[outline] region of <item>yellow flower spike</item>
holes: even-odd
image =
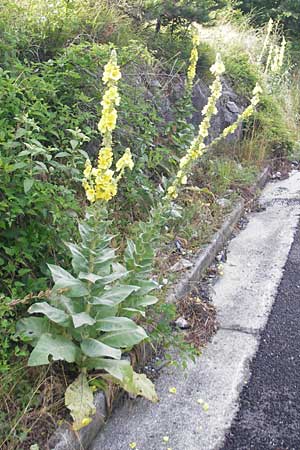
[[[112,50],[110,58],[104,68],[103,81],[106,87],[101,103],[102,107],[102,112],[98,128],[103,137],[102,146],[99,152],[98,157],[97,166],[93,168],[90,161],[87,160],[84,172],[84,178],[82,184],[85,190],[87,199],[92,203],[98,200],[107,202],[113,198],[117,193],[118,189],[118,182],[126,168],[132,169],[134,164],[132,158],[130,150],[126,149],[124,154],[116,164],[116,170],[121,173],[115,178],[115,173],[111,168],[113,161],[112,138],[112,133],[116,126],[117,120],[117,111],[115,107],[120,104],[120,96],[118,90],[117,83],[121,76],[120,68],[117,63],[117,55],[115,50]]]
[[[190,63],[187,72],[187,85],[188,89],[192,89],[194,78],[195,80],[197,64],[199,55],[198,54],[198,47],[200,43],[200,38],[197,29],[193,29],[192,43],[193,47],[192,48],[190,56]]]
[[[178,393],[177,392],[177,391],[176,387],[170,387],[169,389],[169,393],[174,394]]]
[[[104,70],[103,76],[102,78],[104,83],[106,84],[110,82],[116,82],[121,78],[121,74],[120,69],[117,63],[117,55],[115,50],[112,50],[109,62],[105,65]]]
[[[192,142],[190,147],[185,156],[181,158],[179,165],[180,169],[177,174],[173,183],[167,190],[166,199],[177,199],[179,186],[187,183],[190,170],[196,160],[202,156],[206,148],[205,139],[208,136],[212,118],[218,111],[216,107],[217,102],[222,92],[221,74],[225,71],[225,67],[222,61],[220,54],[216,54],[216,63],[211,68],[211,72],[215,75],[215,79],[210,87],[211,93],[206,106],[204,107],[202,112],[204,117],[199,127],[198,135]]]
[[[169,436],[164,436],[163,438],[163,442],[166,443],[170,442],[169,441]]]

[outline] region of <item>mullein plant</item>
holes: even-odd
[[[194,139],[185,156],[180,159],[179,165],[179,169],[173,181],[167,190],[165,197],[165,201],[171,201],[176,199],[181,187],[187,184],[189,176],[195,163],[201,158],[207,150],[231,134],[235,132],[239,125],[253,114],[260,101],[260,97],[262,90],[258,83],[253,90],[253,96],[248,107],[240,114],[234,123],[224,129],[220,136],[215,139],[210,143],[205,143],[209,130],[213,116],[217,113],[217,102],[221,95],[222,91],[221,75],[225,72],[225,67],[219,54],[217,54],[215,63],[210,70],[215,75],[215,79],[210,88],[211,94],[206,105],[202,111],[203,119],[200,124],[198,134]]]
[[[211,95],[208,100],[207,105],[202,109],[203,119],[200,124],[198,134],[192,142],[186,154],[179,161],[179,169],[171,186],[169,186],[167,190],[166,199],[177,199],[179,187],[186,184],[189,173],[196,160],[197,160],[202,156],[206,146],[205,141],[208,135],[211,123],[212,117],[217,114],[217,102],[221,95],[222,89],[221,76],[225,70],[225,67],[222,61],[220,54],[217,54],[215,63],[210,70],[215,77],[214,81],[210,87],[211,91]]]
[[[153,383],[143,374],[139,374],[134,371],[128,357],[124,359],[122,355],[148,338],[146,331],[136,323],[136,318],[145,316],[147,307],[157,302],[157,298],[150,294],[158,285],[148,277],[152,255],[138,249],[133,242],[129,240],[122,265],[111,243],[113,236],[109,234],[108,203],[117,193],[119,181],[127,168],[132,169],[133,163],[130,150],[126,149],[123,155],[115,164],[115,170],[112,169],[114,163],[112,134],[116,126],[117,118],[117,107],[120,102],[117,83],[121,77],[115,50],[113,50],[109,61],[105,66],[103,81],[106,87],[102,101],[102,115],[98,127],[103,139],[95,168],[88,159],[84,172],[83,186],[88,200],[91,204],[85,220],[79,224],[80,242],[66,244],[72,256],[72,272],[55,265],[48,265],[55,285],[44,301],[35,303],[27,310],[31,316],[21,319],[17,325],[17,334],[33,347],[28,362],[29,366],[37,366],[60,360],[77,365],[79,372],[77,379],[67,388],[65,395],[65,404],[69,408],[73,421],[73,427],[75,431],[89,424],[95,411],[92,389],[89,385],[88,372],[92,370],[94,377],[100,377],[107,383],[115,383],[133,395],[141,395],[152,401],[158,401]],[[149,233],[143,236],[150,241],[151,237]]]

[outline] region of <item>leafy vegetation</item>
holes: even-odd
[[[146,2],[55,0],[49,5],[47,1],[5,0],[0,7],[0,178],[1,184],[0,207],[0,324],[0,369],[5,380],[2,397],[8,407],[1,417],[0,444],[6,449],[27,448],[34,442],[33,427],[25,417],[29,408],[43,411],[41,389],[46,389],[51,366],[64,360],[60,397],[67,386],[65,401],[77,429],[88,424],[94,410],[90,374],[97,370],[97,385],[104,389],[115,383],[131,393],[157,400],[151,382],[133,370],[128,357],[132,348],[144,340],[156,345],[176,345],[191,358],[198,352],[177,335],[171,324],[176,317],[176,306],[164,303],[164,290],[153,292],[167,278],[173,280],[159,255],[181,236],[192,249],[207,241],[227,210],[219,205],[218,200],[229,199],[229,203],[253,181],[260,165],[272,158],[281,158],[292,153],[297,139],[300,102],[298,92],[299,78],[292,73],[285,39],[275,26],[254,31],[240,13],[232,14],[235,22],[228,21],[229,8],[215,12],[226,3],[212,0],[185,2],[155,1]],[[213,118],[227,98],[220,96],[225,80],[238,96],[244,106],[235,123],[226,127],[214,141],[208,141]],[[192,98],[196,93],[195,82],[211,86],[207,105],[203,111],[199,130],[195,125]],[[285,16],[286,36],[297,33]],[[25,377],[20,390],[10,372]],[[208,23],[214,27],[190,27],[193,21]],[[277,18],[291,7],[286,1],[283,9],[276,9]],[[38,384],[30,386],[30,373],[35,373]],[[239,141],[234,133],[239,128],[244,137]],[[28,357],[31,369],[24,367]],[[114,57],[117,47],[118,65]],[[50,362],[50,369],[42,368]]]

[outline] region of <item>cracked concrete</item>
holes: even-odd
[[[165,369],[157,382],[157,388],[161,401],[155,405],[141,399],[129,400],[115,412],[104,429],[99,433],[92,446],[92,450],[127,450],[130,442],[137,442],[137,450],[216,450],[222,445],[226,431],[230,426],[238,407],[239,393],[249,377],[249,364],[258,347],[260,331],[264,328],[274,301],[276,293],[294,236],[300,212],[300,205],[296,201],[300,196],[300,172],[294,172],[289,179],[269,184],[262,194],[260,202],[266,209],[259,213],[250,214],[248,227],[229,243],[227,262],[224,265],[224,275],[216,282],[213,300],[218,310],[218,316],[221,327],[195,364],[190,363],[185,373],[176,367]],[[209,409],[205,413],[197,401],[199,397],[209,404]],[[177,395],[169,394],[169,387],[177,387]],[[164,435],[169,437],[169,443],[162,442]]]

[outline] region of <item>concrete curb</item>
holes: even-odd
[[[245,201],[240,199],[234,209],[225,220],[219,231],[216,232],[208,246],[198,252],[192,269],[184,274],[181,280],[171,289],[166,298],[166,302],[174,302],[181,298],[189,292],[193,285],[198,282],[205,270],[211,265],[219,251],[223,248],[225,244],[230,237],[235,227],[245,212]],[[80,431],[76,433],[66,425],[59,427],[50,439],[48,443],[47,450],[87,450],[109,417],[109,414],[106,405],[106,400],[104,392],[98,392],[95,396],[96,413],[92,422]],[[270,173],[270,167],[268,166],[262,172],[255,183],[250,190],[254,194],[266,184]],[[141,355],[139,363],[142,365],[148,360],[148,353],[146,349]],[[119,401],[115,401],[114,407],[117,407]]]
[[[212,263],[217,255],[222,249],[230,237],[235,227],[245,212],[246,202],[242,199],[237,204],[233,210],[225,220],[219,230],[214,235],[210,243],[206,248],[200,250],[196,256],[193,267],[190,271],[185,273],[182,278],[171,290],[167,296],[166,300],[169,302],[173,302],[181,298],[189,292],[195,283],[199,282],[201,276]],[[250,191],[254,196],[259,189],[263,188],[267,181],[271,170],[270,166],[267,166],[260,174],[255,184],[250,189]]]

